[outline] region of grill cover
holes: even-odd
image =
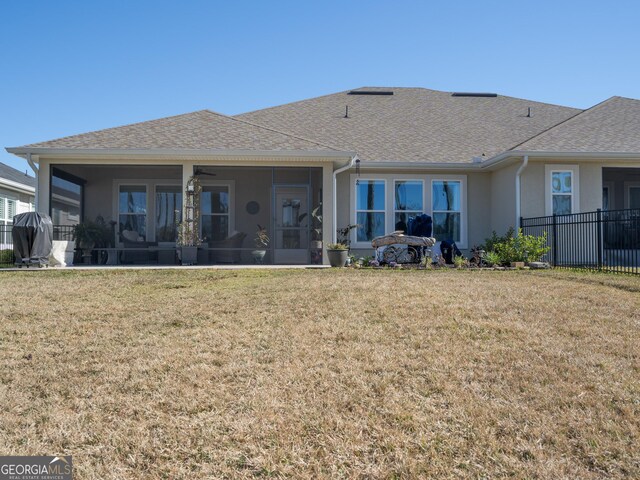
[[[16,260],[16,264],[27,264],[48,265],[49,261],[49,256],[52,250],[53,232],[53,225],[49,216],[44,214],[33,212],[28,212],[14,216],[13,221],[12,235],[14,254]]]

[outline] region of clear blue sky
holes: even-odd
[[[56,1],[2,1],[0,8],[0,147],[13,146],[206,108],[233,114],[362,86],[415,86],[452,91],[487,91],[534,100],[585,108],[616,94],[640,99],[640,4],[636,1],[488,1],[402,1],[315,1],[120,1]],[[0,161],[24,169],[26,163],[1,150]]]

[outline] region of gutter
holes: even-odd
[[[34,204],[34,209],[37,213],[39,209],[38,189],[37,187],[39,183],[39,168],[35,164],[32,159],[31,153],[27,153],[26,158],[27,162],[34,172],[35,180],[36,184]]]
[[[343,172],[352,168],[358,159],[357,155],[354,155],[347,164],[333,171],[333,204],[332,227],[332,243],[337,243],[337,175]]]
[[[516,220],[515,224],[517,232],[519,234],[521,211],[521,175],[526,168],[528,164],[529,156],[524,154],[523,162],[518,169],[516,173],[515,182],[515,187],[516,205],[515,203],[516,211]]]
[[[220,156],[225,157],[287,157],[342,158],[355,156],[355,152],[328,150],[255,150],[233,149],[173,149],[151,148],[117,148],[111,149],[79,148],[7,147],[6,152],[25,158],[33,154],[43,156],[61,156],[67,158],[72,157],[102,156],[106,157],[121,156],[173,157],[182,155],[191,157],[195,156],[202,157]]]

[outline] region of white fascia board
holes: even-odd
[[[9,180],[4,178],[0,178],[0,185],[9,189],[23,193],[31,194],[35,194],[35,188],[21,183]]]
[[[291,157],[316,158],[351,158],[355,156],[355,152],[318,150],[242,150],[220,149],[106,149],[54,148],[40,148],[10,147],[5,150],[15,155],[23,157],[30,153],[34,155],[53,157],[76,157],[99,156],[109,157],[118,156],[175,157],[179,156],[198,157]]]

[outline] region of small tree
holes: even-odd
[[[185,217],[182,221],[177,223],[177,245],[190,247],[199,246],[202,242],[199,234],[200,220],[200,194],[202,190],[199,180],[196,176],[191,176],[187,183],[185,193],[185,206],[184,211]],[[176,219],[180,217],[180,212],[176,211]]]

